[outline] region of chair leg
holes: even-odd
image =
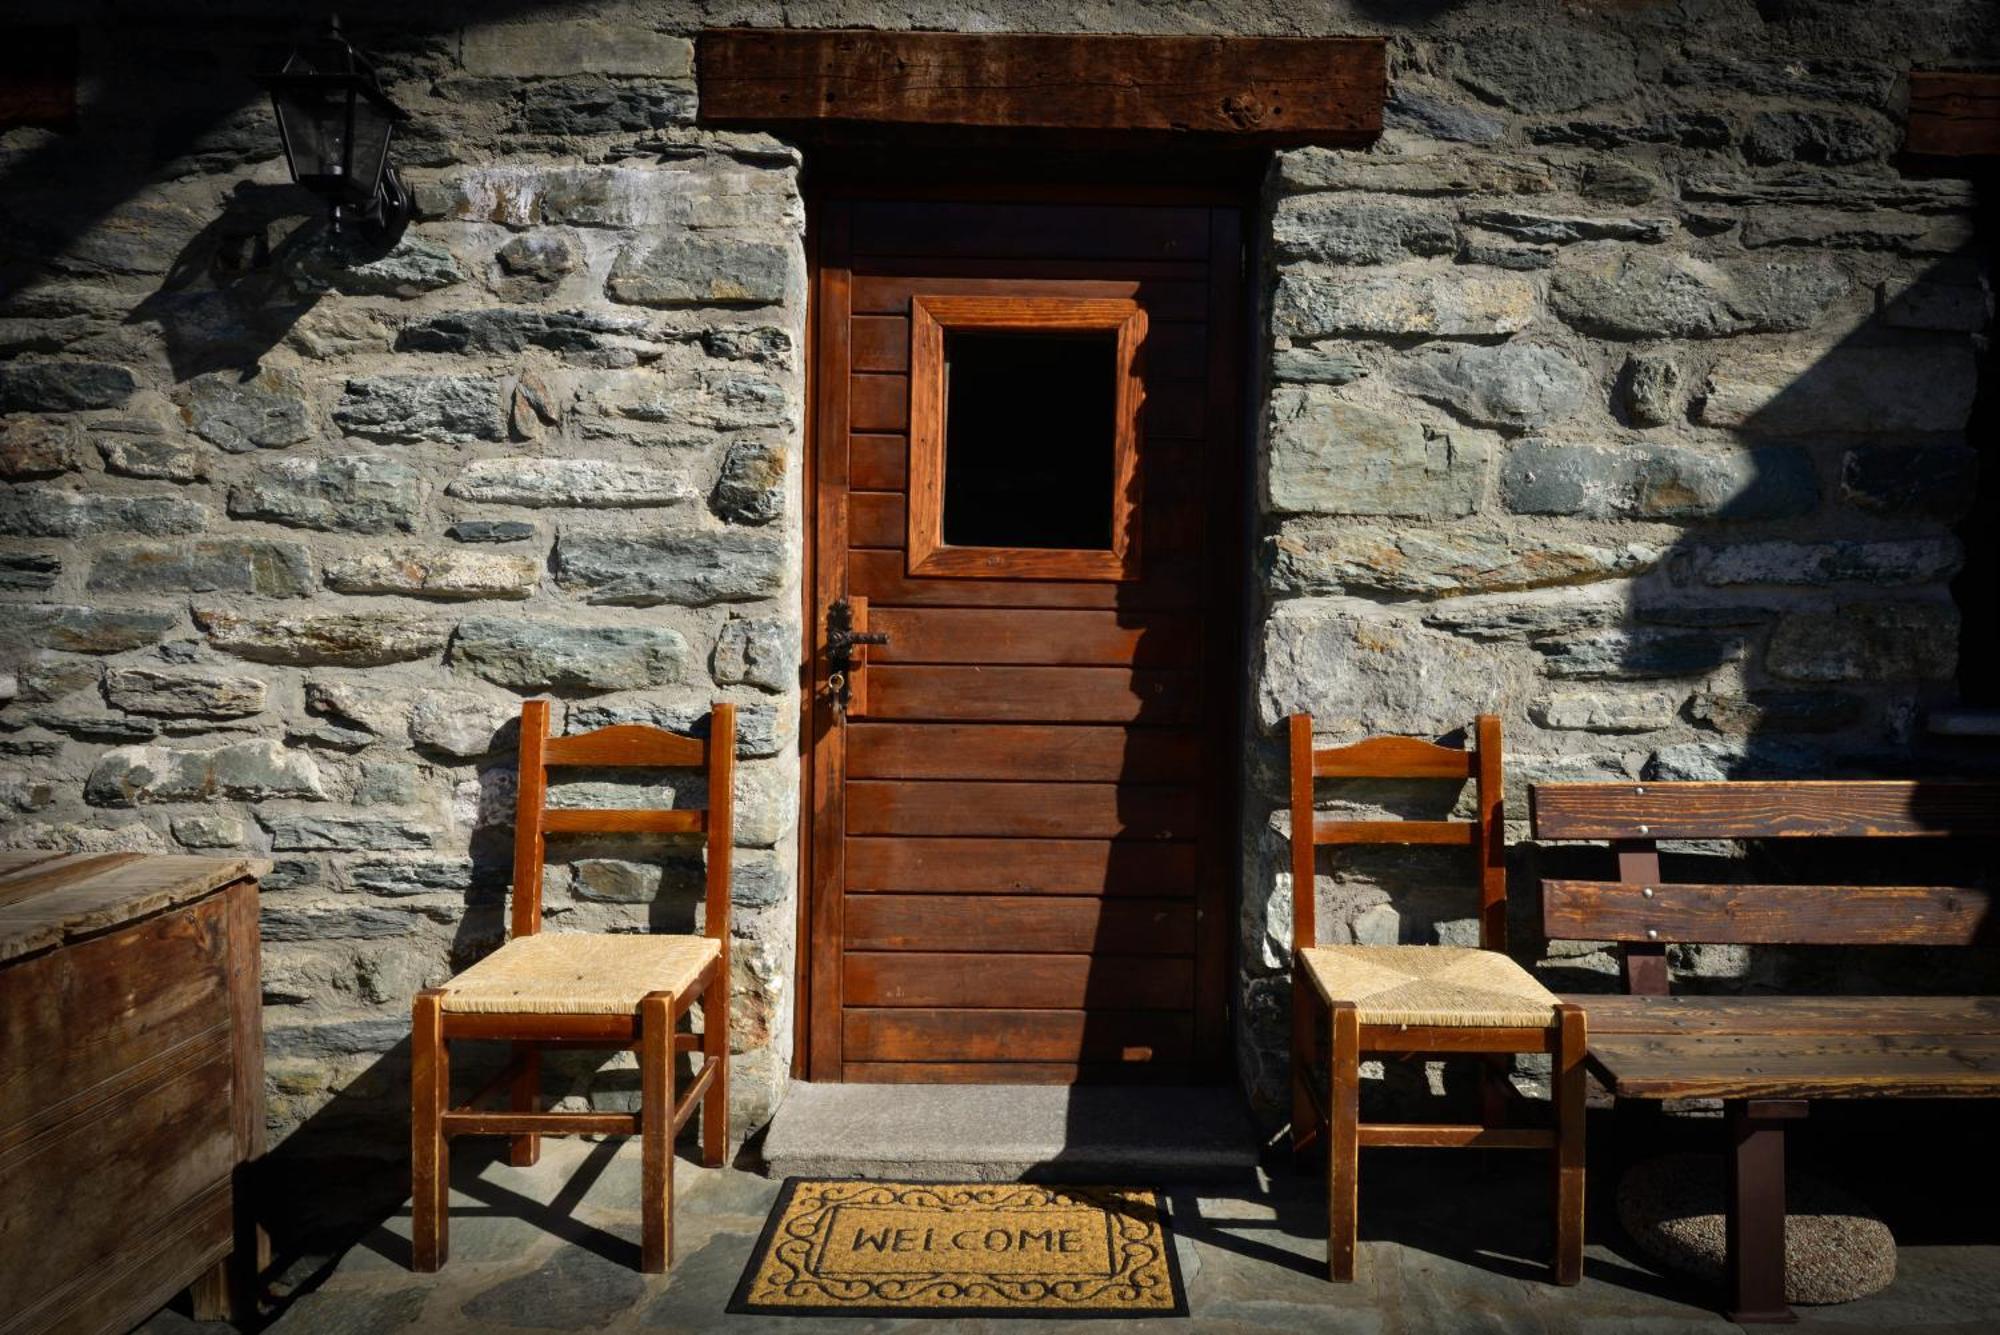
[[[1295,1156],[1303,1157],[1322,1132],[1316,1105],[1308,1085],[1312,1075],[1312,1052],[1316,1038],[1316,1000],[1301,964],[1295,959],[1293,974],[1290,1047],[1291,1089],[1291,1146]]]
[[[1331,1010],[1332,1030],[1329,1094],[1330,1107],[1328,1191],[1329,1205],[1328,1271],[1332,1282],[1350,1282],[1354,1276],[1357,1229],[1359,1138],[1359,1026],[1357,1009],[1350,1005],[1336,1005]]]
[[[711,1082],[704,1096],[701,1117],[703,1165],[720,1168],[727,1160],[730,1130],[728,1104],[730,985],[726,964],[718,962],[703,999],[703,1049],[705,1060],[714,1064]]]
[[[442,1032],[441,990],[432,989],[419,992],[414,999],[411,1050],[412,1120],[412,1268],[419,1272],[435,1272],[446,1261],[448,1252],[449,1152],[441,1121],[449,1103],[449,1051]]]
[[[1557,1045],[1552,1064],[1552,1091],[1555,1107],[1555,1185],[1556,1237],[1554,1266],[1556,1284],[1577,1285],[1582,1277],[1585,1222],[1586,1018],[1583,1008],[1566,1004],[1559,1007]]]
[[[673,1263],[672,1196],[675,1090],[673,1056],[674,994],[655,991],[642,999],[640,1009],[641,1124],[642,1142],[642,1272],[665,1273]]]
[[[541,1051],[530,1044],[516,1043],[513,1047],[513,1057],[521,1063],[520,1070],[512,1082],[511,1109],[517,1112],[536,1112],[540,1110],[541,1086]],[[516,1167],[530,1167],[538,1163],[541,1137],[536,1134],[522,1134],[510,1138],[509,1164]]]

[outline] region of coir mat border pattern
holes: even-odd
[[[1011,1183],[908,1183],[854,1179],[789,1178],[785,1182],[727,1309],[731,1314],[824,1316],[1139,1318],[1187,1316],[1188,1304],[1170,1225],[1155,1190],[1116,1187]],[[840,1255],[833,1234],[836,1212],[864,1212],[877,1238],[900,1228],[917,1256],[954,1236],[920,1222],[923,1215],[988,1221],[984,1230],[1004,1231],[990,1222],[996,1213],[1038,1217],[1050,1224],[1091,1212],[1103,1216],[1106,1233],[1101,1250],[1094,1235],[1079,1235],[1079,1268],[1101,1253],[1107,1261],[1079,1275],[1065,1274],[1059,1262],[1037,1272],[1012,1260],[996,1268],[926,1267],[920,1262],[893,1262],[878,1276],[838,1271],[838,1262],[860,1262],[860,1244]],[[913,1253],[879,1245],[876,1260]]]

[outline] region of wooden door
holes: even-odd
[[[1242,262],[1238,211],[1205,203],[1022,203],[844,198],[820,205],[815,290],[814,605],[807,1076],[816,1080],[1027,1083],[1218,1078],[1225,1069],[1234,836],[1243,473],[1237,389]],[[827,637],[848,615],[887,642],[838,653]]]

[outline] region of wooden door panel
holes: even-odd
[[[1146,785],[891,781],[855,780],[848,783],[848,834],[857,835],[1007,836],[1033,838],[1094,838],[1165,839],[1194,837],[1200,830],[1203,816],[1199,788]]]
[[[1129,957],[1103,954],[988,954],[854,951],[845,955],[846,999],[849,1005],[867,1007],[976,1007],[1007,1006],[1031,1009],[1186,1009],[1193,1005],[1193,965],[1188,958]]]
[[[1039,264],[1065,259],[1189,260],[1206,258],[1209,233],[1209,210],[1190,207],[900,203],[862,202],[853,207],[855,253],[890,256],[956,256],[971,254],[992,258],[1031,257]]]
[[[847,899],[846,947],[851,951],[965,951],[979,953],[1085,953],[1096,951],[1129,956],[1186,955],[1193,952],[1196,917],[1193,906],[1184,901],[1035,896],[853,895]]]
[[[907,373],[909,361],[909,320],[899,316],[854,316],[851,327],[852,370],[859,372],[884,372]]]
[[[1195,723],[1198,717],[1195,673],[1174,670],[1074,667],[899,666],[870,666],[868,717],[877,719],[968,720],[1011,722],[1143,723],[1149,726],[1171,727]]]
[[[947,1052],[964,1061],[1107,1061],[1185,1063],[1191,1052],[1191,1024],[1185,1012],[1111,1011],[1048,1011],[1004,1009],[915,1010],[886,1009],[848,1009],[844,1025],[844,1046],[852,1061],[913,1061]]]
[[[853,312],[908,316],[910,298],[916,294],[987,296],[1014,294],[1137,299],[1155,319],[1202,320],[1208,315],[1209,287],[1195,266],[1181,266],[1189,278],[1040,281],[1007,277],[918,277],[883,274],[854,274],[852,285]]]
[[[880,491],[902,491],[907,484],[907,436],[898,434],[871,434],[855,433],[850,437],[849,484],[851,488]]]
[[[829,705],[830,658],[814,647],[812,935],[807,1072],[812,1079],[1021,1082],[1206,1078],[1225,1070],[1231,789],[1239,553],[1231,545],[1241,491],[1233,377],[1239,325],[1240,223],[1232,209],[1124,201],[1038,203],[839,200],[821,216],[814,382],[817,403],[815,627],[837,597],[869,599],[869,629],[889,638],[868,652],[865,700],[847,717]],[[1134,364],[1143,422],[1132,501],[1139,560],[1083,580],[1064,576],[1080,566],[1012,559],[908,576],[913,297],[1000,297],[1026,325],[1053,299],[1119,298],[1139,305],[1148,331]]]
[[[903,551],[851,551],[847,564],[850,592],[870,599],[874,606],[933,606],[1047,608],[1110,608],[1134,611],[1198,609],[1204,604],[1201,567],[1190,561],[1146,560],[1146,575],[1137,583],[1038,580],[986,580],[971,578],[912,578],[906,575]]]
[[[847,885],[852,894],[873,891],[949,894],[1026,894],[1192,898],[1199,872],[1199,851],[1193,843],[1131,840],[881,837],[856,837],[845,840]]]
[[[1199,782],[1202,736],[1196,731],[1077,725],[899,724],[858,721],[850,724],[848,735],[849,776],[857,778],[971,779],[1115,782],[1130,778],[1152,783]]]
[[[1199,625],[1193,618],[1111,611],[1048,611],[1027,615],[1001,610],[884,608],[871,617],[871,629],[889,635],[889,643],[870,649],[872,664],[999,664],[1057,666],[1195,667],[1199,662]]]
[[[872,373],[857,373],[851,377],[849,396],[849,426],[854,431],[879,432],[898,432],[908,428],[909,382],[907,375]]]

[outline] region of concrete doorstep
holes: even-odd
[[[772,1176],[894,1178],[923,1181],[1049,1181],[1126,1183],[1248,1181],[1256,1171],[1259,1139],[1238,1091],[1232,1088],[841,1084],[793,1083],[771,1125],[762,1150]]]

